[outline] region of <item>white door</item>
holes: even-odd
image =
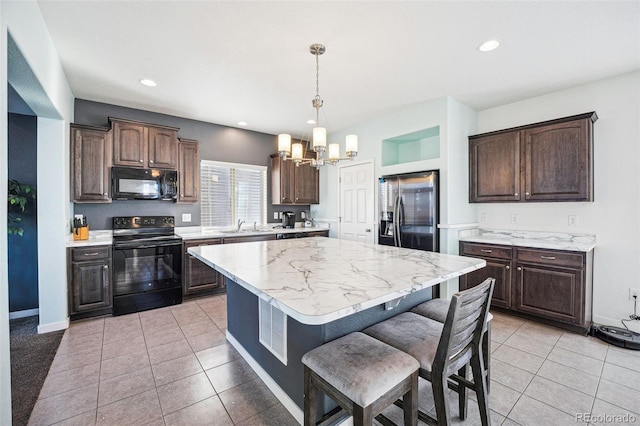
[[[351,165],[346,165],[340,168],[340,230],[339,235],[341,239],[345,239],[369,243],[374,243],[374,194],[375,182],[373,161]]]

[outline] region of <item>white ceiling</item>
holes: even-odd
[[[39,4],[75,97],[237,127],[238,121],[246,121],[249,129],[272,134],[285,132],[300,136],[307,132],[306,120],[312,116],[311,101],[315,95],[315,59],[309,52],[310,43],[326,44],[326,53],[320,57],[320,92],[330,133],[419,103],[448,95],[479,110],[640,69],[640,1],[358,1],[354,2],[334,1],[61,1],[39,0]],[[477,46],[491,37],[501,40],[502,45],[491,53],[479,53]],[[159,84],[154,88],[143,87],[138,80],[149,77]]]

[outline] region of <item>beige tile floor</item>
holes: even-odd
[[[122,316],[76,322],[66,331],[30,419],[31,425],[128,425],[293,425],[297,423],[232,347],[225,341],[226,317],[225,296],[212,296],[171,307]],[[563,425],[640,424],[640,352],[621,349],[592,338],[581,336],[502,314],[494,313],[492,341],[492,378],[490,400],[492,425]],[[452,393],[452,424],[480,425],[476,403],[470,399],[468,419],[462,423],[457,416],[457,404]],[[434,410],[429,384],[422,382],[420,386],[420,406],[427,411]],[[401,424],[401,411],[391,406],[384,414]]]

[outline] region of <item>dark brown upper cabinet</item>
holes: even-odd
[[[73,202],[111,202],[110,189],[110,179],[112,144],[112,135],[109,129],[72,124],[70,128],[71,146],[71,196]]]
[[[148,124],[140,122],[109,117],[113,134],[113,164],[117,166],[146,168],[177,169],[178,157],[178,140],[177,136],[178,128]]]
[[[277,205],[307,205],[319,203],[319,172],[316,168],[306,164],[298,166],[292,161],[286,160],[282,160],[278,154],[273,154],[271,157],[271,176],[272,204]]]
[[[534,124],[477,135],[469,136],[469,202],[581,201],[593,201],[593,124],[598,118],[595,112],[582,114]]]
[[[199,142],[194,140],[179,139],[178,170],[179,192],[177,201],[180,203],[193,203],[198,201],[199,195],[200,172],[199,153]]]

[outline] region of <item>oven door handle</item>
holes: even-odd
[[[133,243],[122,243],[114,244],[113,248],[117,250],[118,249],[144,249],[162,247],[181,246],[181,242],[164,242],[146,243],[148,244],[142,243],[137,243],[131,242]]]

